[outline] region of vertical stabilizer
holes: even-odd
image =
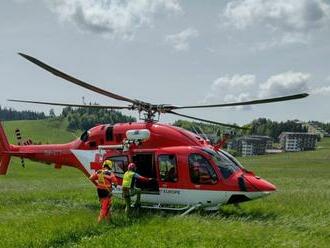
[[[9,149],[9,144],[6,136],[1,122],[0,123],[0,175],[4,175],[7,173],[8,167],[10,161],[10,157],[8,153]]]

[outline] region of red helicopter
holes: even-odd
[[[88,177],[94,171],[100,168],[103,160],[109,159],[114,162],[113,170],[119,182],[119,186],[113,191],[115,195],[121,196],[121,187],[122,177],[130,162],[136,163],[138,174],[157,179],[137,186],[142,188],[142,197],[143,207],[149,208],[181,210],[186,214],[197,208],[213,210],[224,204],[236,204],[268,195],[276,190],[275,186],[269,182],[257,176],[252,172],[245,169],[232,155],[221,149],[223,142],[212,146],[206,139],[192,132],[171,125],[158,123],[160,114],[171,114],[196,120],[232,128],[245,129],[238,126],[199,118],[182,114],[174,111],[182,109],[225,107],[269,103],[305,98],[308,94],[304,93],[280,97],[242,102],[206,105],[179,106],[164,104],[153,104],[138,100],[125,97],[97,87],[66,74],[28,55],[19,53],[24,58],[55,75],[79,86],[120,101],[128,102],[129,106],[85,105],[10,99],[9,101],[60,106],[100,108],[117,110],[124,109],[137,111],[144,114],[143,122],[108,124],[98,125],[84,132],[81,137],[67,144],[28,145],[17,145],[9,144],[3,128],[0,123],[0,174],[5,176],[12,156],[29,159],[49,164],[54,164],[56,168],[60,168],[64,165],[74,167],[80,170]]]

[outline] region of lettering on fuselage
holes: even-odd
[[[57,156],[71,154],[70,152],[63,150],[47,150],[43,151],[44,155],[53,156]]]
[[[168,189],[164,189],[163,188],[162,193],[174,194],[178,194],[179,195],[180,194],[180,190],[172,190]]]

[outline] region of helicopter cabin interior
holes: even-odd
[[[157,179],[157,172],[154,153],[138,153],[133,156],[133,162],[135,163],[136,167],[136,172],[142,176],[144,177]],[[150,181],[146,182],[144,181],[142,182],[138,180],[136,182],[136,187],[141,188],[144,194],[145,193],[159,193],[159,186],[157,180]]]
[[[138,153],[133,156],[133,161],[136,165],[136,172],[142,176],[149,178],[153,178],[157,179],[157,172],[155,160],[155,155],[152,153]],[[119,155],[105,158],[114,162],[113,168],[113,172],[114,172],[116,176],[122,178],[124,174],[127,170],[129,162],[127,155]],[[150,181],[146,182],[137,180],[136,183],[136,187],[141,188],[144,193],[159,194],[159,186],[157,180]]]

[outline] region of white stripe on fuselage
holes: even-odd
[[[204,206],[217,206],[222,205],[227,203],[229,199],[232,195],[244,195],[250,199],[254,199],[259,198],[265,196],[269,194],[269,192],[252,192],[230,191],[201,190],[187,189],[177,189],[159,188],[159,194],[141,194],[141,202],[151,203],[163,205],[167,204],[190,205],[194,205],[200,203]],[[114,189],[113,194],[121,196],[121,188],[120,186],[116,189]]]

